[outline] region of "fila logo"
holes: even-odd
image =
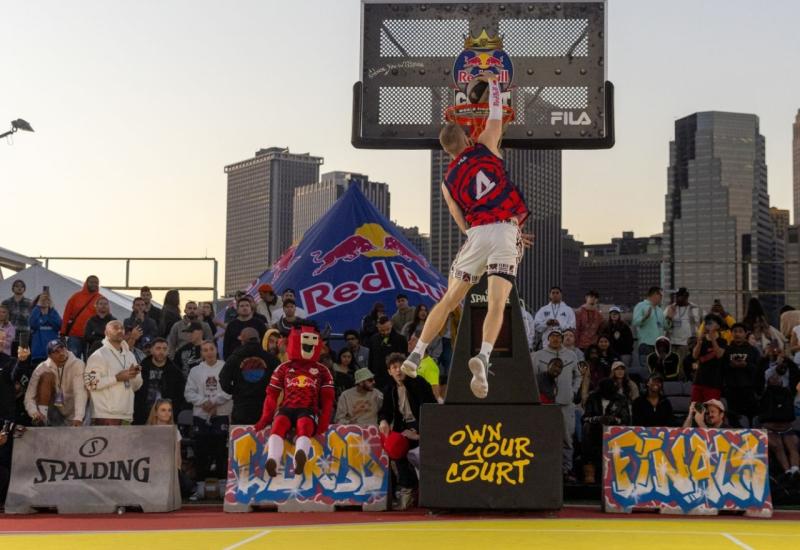
[[[580,125],[591,125],[592,123],[588,114],[583,110],[576,118],[576,113],[569,111],[553,111],[551,114],[551,125],[555,125],[558,123],[565,125],[575,126]]]
[[[476,176],[476,200],[479,200],[485,196],[495,188],[496,183],[490,180],[481,169]]]

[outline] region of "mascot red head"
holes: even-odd
[[[287,353],[289,360],[312,361],[316,362],[320,357],[323,345],[322,339],[316,328],[312,326],[303,325],[293,327],[290,332],[287,345]]]

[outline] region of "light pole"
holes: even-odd
[[[11,135],[19,130],[34,132],[34,131],[30,124],[26,121],[22,119],[18,119],[11,121],[11,130],[4,133],[0,134],[0,139]]]

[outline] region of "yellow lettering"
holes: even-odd
[[[497,477],[496,484],[501,485],[504,479],[511,485],[516,485],[516,481],[507,475],[513,470],[513,465],[507,462],[503,462],[497,464]]]
[[[494,476],[497,463],[492,463],[484,462],[481,467],[480,477],[481,481],[486,481],[490,483],[494,481]]]
[[[487,444],[483,449],[483,456],[484,460],[495,456],[499,450],[499,444],[493,441]]]
[[[530,460],[526,459],[522,460],[517,460],[512,463],[518,468],[518,475],[517,477],[520,484],[525,483],[524,472],[524,467],[530,464]]]
[[[518,459],[523,456],[526,456],[530,458],[534,458],[534,453],[530,452],[528,449],[531,443],[530,438],[524,437],[515,438],[515,450],[516,448],[515,457]]]
[[[445,479],[446,483],[456,483],[460,481],[460,477],[458,474],[458,466],[456,463],[452,463],[448,469]]]
[[[463,429],[452,433],[449,439],[450,446],[458,446],[462,444],[466,438],[466,434]]]
[[[486,430],[486,425],[483,426],[480,432],[476,430],[472,430],[469,425],[465,425],[466,430],[472,443],[478,443],[482,444],[485,438]]]
[[[502,438],[501,433],[502,427],[502,423],[498,422],[493,429],[492,425],[487,427],[489,431],[489,435],[490,441],[500,441]]]
[[[465,467],[462,471],[461,476],[461,480],[465,482],[469,482],[477,478],[480,472],[480,468],[476,465],[472,464]]]
[[[507,457],[511,457],[513,454],[515,440],[510,438],[503,438],[500,443],[500,455]]]

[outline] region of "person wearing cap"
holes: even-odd
[[[691,350],[688,345],[689,338],[697,333],[703,318],[702,309],[689,301],[689,291],[684,287],[680,287],[674,295],[674,301],[665,309],[666,333],[671,343],[672,351],[676,353],[681,361]]]
[[[692,401],[689,408],[689,412],[683,424],[684,429],[692,427],[699,428],[716,429],[729,427],[726,417],[726,409],[724,404],[718,399],[710,399],[702,403]]]
[[[367,367],[369,364],[369,357],[370,349],[362,345],[361,345],[359,332],[354,329],[349,329],[344,331],[344,337],[346,346],[353,354],[354,364],[360,367]]]
[[[562,471],[565,477],[572,479],[573,461],[573,435],[575,431],[575,408],[574,399],[581,386],[582,376],[578,369],[577,358],[574,352],[562,348],[563,337],[561,329],[556,325],[552,325],[545,334],[546,345],[532,356],[534,371],[537,375],[548,372],[552,359],[559,358],[562,363],[562,370],[556,380],[555,403],[561,410],[564,430]]]
[[[661,375],[657,373],[652,373],[648,379],[647,384],[647,392],[641,395],[633,401],[632,410],[632,422],[634,426],[651,427],[667,427],[675,425],[675,419],[671,402],[663,395],[663,379]]]
[[[619,393],[627,398],[630,405],[639,396],[639,389],[637,384],[631,380],[628,375],[626,366],[622,361],[616,360],[611,366],[611,378],[614,382]]]
[[[183,378],[187,378],[191,369],[202,362],[202,353],[201,346],[204,341],[204,327],[208,328],[205,323],[198,321],[193,321],[183,330],[190,335],[190,340],[175,352],[174,359],[176,365],[182,374]]]
[[[728,344],[719,334],[722,321],[716,314],[707,314],[704,319],[702,332],[692,351],[692,357],[698,361],[698,366],[692,387],[691,398],[692,402],[703,403],[710,399],[719,399],[722,395],[724,362],[723,357]]]
[[[552,286],[549,292],[549,303],[541,307],[534,316],[534,327],[538,336],[542,338],[544,334],[549,328],[556,327],[562,330],[566,328],[576,328],[575,314],[572,308],[562,301],[562,293],[561,288],[557,286]],[[542,339],[542,346],[547,344],[546,337]]]
[[[636,330],[639,343],[638,354],[639,361],[638,366],[642,369],[646,364],[647,356],[655,350],[655,340],[664,334],[666,328],[664,313],[661,304],[663,293],[660,287],[654,286],[649,289],[646,297],[636,305],[633,311],[632,324]]]
[[[576,343],[578,348],[585,351],[591,345],[597,343],[600,327],[603,321],[603,318],[598,306],[599,298],[599,293],[594,290],[589,290],[585,296],[585,303],[575,311],[576,329]]]
[[[259,285],[258,290],[260,300],[256,306],[256,312],[264,316],[266,320],[267,325],[271,326],[277,322],[280,317],[281,311],[283,306],[282,301],[275,293],[272,285],[266,283]]]
[[[354,424],[365,427],[378,425],[378,413],[382,406],[384,397],[382,392],[375,388],[375,381],[373,373],[367,368],[356,369],[354,376],[355,386],[343,392],[338,399],[334,422],[338,424]]]
[[[150,411],[158,399],[169,399],[176,413],[182,409],[184,402],[185,379],[180,370],[168,356],[168,346],[165,339],[160,337],[153,340],[151,347],[151,354],[142,361],[141,366],[142,386],[135,392],[134,409],[134,424],[139,425],[146,424]]]
[[[192,301],[187,301],[184,307],[184,318],[172,325],[167,339],[169,350],[169,356],[173,358],[177,350],[187,343],[191,342],[191,330],[189,330],[193,323],[200,322],[203,332],[203,340],[213,340],[213,335],[209,327],[206,323],[202,323],[198,306],[196,302]]]
[[[601,326],[599,330],[599,334],[608,337],[611,347],[617,356],[629,367],[631,366],[634,341],[633,334],[630,327],[626,322],[622,320],[622,309],[618,306],[612,306],[609,310],[608,319]]]
[[[231,415],[231,423],[253,425],[257,423],[261,417],[264,402],[266,398],[266,390],[271,376],[280,363],[276,357],[262,348],[259,332],[255,327],[244,327],[239,334],[239,344],[227,358],[219,374],[220,388],[226,393],[232,396],[233,404]],[[246,302],[242,300],[240,304]]]
[[[47,359],[35,368],[25,393],[24,401],[25,409],[34,424],[40,426],[79,426],[83,424],[88,396],[84,384],[84,363],[70,351],[62,340],[54,339],[47,344]]]

